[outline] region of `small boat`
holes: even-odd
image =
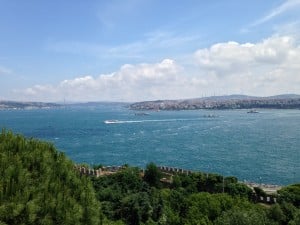
[[[204,115],[203,117],[208,118],[214,118],[219,117],[217,115],[213,114],[206,114],[208,115]]]
[[[149,113],[139,112],[140,113],[135,113],[135,116],[145,116],[149,115]]]
[[[260,113],[256,110],[253,110],[253,109],[247,112],[248,113]]]
[[[112,124],[117,123],[120,121],[118,120],[105,120],[104,123],[107,124]]]

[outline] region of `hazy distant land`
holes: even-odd
[[[107,102],[96,102],[74,103],[61,104],[59,103],[37,102],[9,101],[0,101],[0,110],[9,109],[40,109],[57,108],[67,106],[80,106],[84,107],[101,105],[106,104],[121,104],[128,105],[130,109],[135,110],[184,110],[207,109],[251,109],[255,108],[282,109],[300,109],[300,95],[290,94],[281,95],[266,97],[259,97],[243,95],[237,95],[215,96],[199,98],[178,100],[161,100],[137,102],[131,104],[127,103]]]
[[[0,101],[0,110],[9,109],[44,109],[61,107],[62,105],[54,103],[36,102],[30,102],[12,101]]]
[[[191,99],[177,100],[164,100],[150,101],[140,102],[134,103],[130,105],[130,109],[137,110],[184,110],[207,109],[249,109],[257,108],[280,109],[300,109],[300,95],[288,94],[290,95],[281,95],[266,97],[258,97],[242,95],[215,96]]]

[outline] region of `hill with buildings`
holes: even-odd
[[[137,110],[184,110],[207,109],[247,109],[258,108],[281,109],[300,109],[300,95],[282,95],[266,97],[258,97],[243,95],[230,95],[226,96],[216,96],[200,98],[179,100],[164,100],[150,101],[140,102],[134,103],[130,105],[130,109]]]

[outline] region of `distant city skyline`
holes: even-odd
[[[48,101],[52,102],[75,101],[139,101],[146,100],[195,98],[205,96],[239,94],[258,96],[267,96],[292,93],[300,95],[300,0],[292,0],[240,1],[236,0],[206,1],[187,0],[183,2],[150,0],[74,1],[0,0],[0,100],[35,101]]]

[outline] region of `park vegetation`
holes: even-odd
[[[29,224],[65,224],[142,225],[258,225],[300,225],[300,184],[289,185],[280,190],[277,203],[268,205],[257,203],[253,197],[257,194],[265,194],[262,190],[258,189],[254,192],[244,184],[239,183],[235,177],[223,177],[217,174],[194,173],[190,174],[174,174],[171,182],[163,179],[163,175],[154,163],[149,163],[144,171],[136,167],[124,166],[122,170],[110,175],[97,177],[87,177],[76,170],[73,163],[62,153],[58,152],[52,144],[32,139],[27,139],[20,135],[15,135],[10,132],[3,131],[0,135],[0,225]]]

